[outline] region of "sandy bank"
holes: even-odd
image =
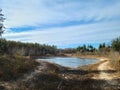
[[[97,59],[101,61],[107,60],[111,60],[110,59],[108,56],[104,56],[94,55],[88,55],[76,54],[65,54],[66,56],[71,57],[86,58],[91,59]]]

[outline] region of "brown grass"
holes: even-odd
[[[111,60],[111,65],[112,63],[111,67],[112,65],[115,69],[120,70],[120,53],[118,52],[111,51],[109,56]]]
[[[8,56],[4,55],[6,56],[0,56],[0,80],[4,81],[8,81],[17,79],[17,78],[22,76],[23,74],[28,72],[32,70],[36,67],[37,63],[33,60],[22,57],[14,56]]]
[[[50,74],[43,74],[45,73],[37,75],[34,79],[33,79],[29,81],[22,83],[21,83],[17,86],[20,87],[13,90],[119,90],[119,86],[109,85],[106,80],[102,80],[88,79],[89,78],[85,79],[78,80],[76,79],[64,79],[56,75]],[[111,80],[110,82],[114,81],[115,80]],[[119,81],[120,82],[119,78],[117,81]],[[59,83],[61,82],[61,84]],[[60,86],[58,85],[60,84]],[[59,89],[58,87],[59,86]]]

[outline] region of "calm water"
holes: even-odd
[[[50,58],[46,57],[44,58],[40,58],[36,60],[40,60],[47,61],[49,62],[58,64],[63,66],[72,67],[76,67],[85,65],[92,64],[98,62],[98,60],[94,59],[85,59],[70,57],[48,57]]]

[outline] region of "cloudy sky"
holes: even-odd
[[[0,0],[0,6],[3,10],[3,14],[5,15],[6,21],[4,22],[6,29],[5,33],[4,33],[3,37],[9,40],[13,40],[25,42],[35,42],[43,44],[56,45],[60,48],[73,47],[84,44],[91,44],[95,46],[96,46],[100,43],[107,42],[105,43],[110,43],[112,39],[117,37],[120,36],[120,0]]]

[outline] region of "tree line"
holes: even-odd
[[[28,56],[46,55],[51,54],[55,55],[57,52],[57,47],[53,45],[52,46],[43,44],[43,45],[36,43],[25,43],[13,41],[8,41],[4,39],[0,39],[0,52],[1,54],[16,55],[14,54]]]
[[[115,39],[114,39],[111,44],[112,45],[106,45],[104,42],[103,44],[99,44],[99,47],[97,49],[91,45],[86,46],[85,44],[81,46],[79,46],[75,48],[59,49],[55,46],[53,45],[49,45],[34,43],[25,43],[13,41],[9,41],[5,39],[0,39],[0,54],[16,55],[15,54],[26,56],[37,56],[52,55],[59,55],[60,53],[64,54],[65,53],[76,53],[78,52],[84,54],[97,54],[103,52],[103,54],[109,53],[112,50],[116,51],[120,53],[120,37],[119,37]]]
[[[110,52],[111,51],[116,51],[120,53],[120,37],[118,37],[114,39],[110,42],[112,43],[108,45],[104,43],[99,44],[98,48],[96,48],[92,45],[86,45],[84,44],[75,48],[72,48],[62,49],[61,52],[68,53],[75,53],[88,54],[106,54]]]

